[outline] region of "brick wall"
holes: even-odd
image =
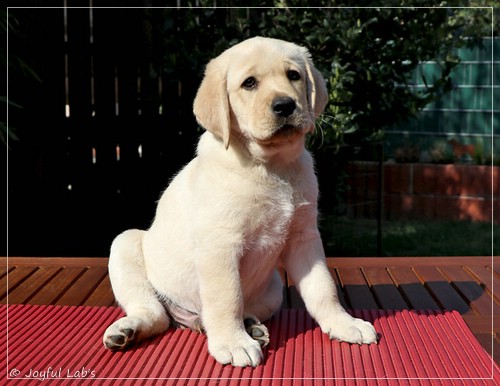
[[[400,164],[386,163],[383,168],[384,178],[383,194],[384,200],[384,218],[388,220],[399,219],[430,219],[463,220],[482,222],[492,222],[492,214],[495,223],[500,223],[500,167],[468,165]],[[352,203],[372,200],[377,195],[377,188],[374,181],[377,164],[368,162],[355,162],[350,164],[348,183],[350,187],[348,191],[348,201]],[[361,212],[353,210],[350,215],[372,217],[374,212],[368,211]]]

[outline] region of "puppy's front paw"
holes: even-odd
[[[369,344],[377,342],[377,334],[372,324],[361,319],[355,318],[346,313],[332,319],[328,326],[322,327],[323,331],[328,334],[330,338],[351,343],[362,344]]]
[[[263,354],[259,342],[253,339],[245,333],[242,333],[238,338],[230,337],[225,337],[225,339],[218,339],[214,341],[214,339],[208,338],[208,348],[211,355],[221,364],[232,364],[233,366],[242,367],[250,366],[255,367],[261,363],[263,359]]]
[[[260,322],[256,317],[252,316],[247,316],[244,320],[245,329],[250,336],[259,343],[262,348],[268,345],[270,341],[269,333],[267,327]]]
[[[139,323],[135,318],[124,317],[120,319],[111,325],[107,328],[104,334],[103,341],[105,347],[110,350],[122,350],[135,343],[137,334],[137,327]]]

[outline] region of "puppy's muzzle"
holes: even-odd
[[[271,105],[271,110],[275,117],[275,125],[271,130],[266,138],[258,139],[257,142],[262,145],[276,145],[282,142],[283,140],[288,141],[303,135],[305,134],[305,128],[303,120],[300,117],[295,100],[293,98],[286,96],[285,97],[281,96],[272,100]]]

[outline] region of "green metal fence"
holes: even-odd
[[[497,158],[500,154],[500,37],[486,38],[470,47],[460,48],[457,53],[461,61],[452,73],[453,90],[438,100],[428,105],[411,121],[388,129],[386,133],[388,155],[391,156],[397,148],[409,144],[417,145],[423,154],[438,141],[444,142],[451,139],[456,139],[461,145],[473,144],[477,153],[482,152],[486,159],[493,153]],[[412,87],[416,89],[425,87],[425,81],[429,86],[433,83],[440,71],[439,63],[435,62],[426,62],[420,64],[413,75]]]

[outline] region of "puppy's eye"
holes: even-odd
[[[301,79],[300,73],[297,71],[293,70],[289,70],[288,72],[287,70],[287,76],[290,81],[296,81]]]
[[[247,90],[249,90],[253,89],[257,86],[257,82],[255,78],[254,77],[250,77],[246,79],[245,80],[242,84],[242,87]]]

